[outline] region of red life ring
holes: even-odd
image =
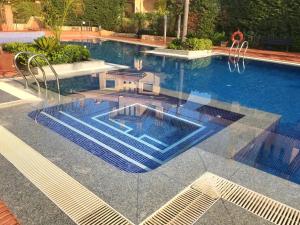
[[[242,32],[238,30],[239,31],[234,32],[231,37],[232,42],[237,42],[238,44],[244,40],[244,36]],[[239,39],[236,39],[236,36],[239,36]]]

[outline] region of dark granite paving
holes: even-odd
[[[18,100],[20,99],[4,91],[0,90],[0,104],[2,103],[14,101]]]

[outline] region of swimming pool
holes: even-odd
[[[233,122],[226,123],[208,112],[217,110],[206,106],[197,105],[195,112],[188,106],[179,110],[184,111],[190,110],[190,114],[197,115],[197,118],[190,118],[182,113],[178,114],[178,109],[171,107],[167,109],[153,105],[144,105],[140,103],[129,104],[113,101],[104,100],[100,102],[93,99],[85,99],[82,101],[59,105],[32,112],[28,115],[34,120],[58,133],[72,141],[88,151],[124,171],[135,173],[141,173],[150,171],[160,166],[196,144],[204,140],[223,129]],[[225,118],[231,115],[231,118],[238,120],[244,116],[220,110],[218,112],[219,117]]]
[[[299,142],[300,138],[300,101],[296,101],[300,93],[300,67],[250,60],[246,60],[244,69],[240,63],[240,70],[232,72],[228,66],[228,59],[224,56],[217,56],[194,60],[186,60],[167,57],[148,55],[141,53],[150,48],[140,46],[111,41],[96,43],[80,43],[90,48],[93,58],[103,59],[108,62],[127,65],[136,73],[137,77],[126,77],[129,72],[119,73],[121,85],[112,77],[106,77],[105,88],[119,92],[124,92],[141,95],[146,95],[148,91],[153,95],[161,89],[171,90],[179,95],[183,93],[203,97],[209,101],[216,100],[234,105],[239,105],[280,115],[281,119],[277,125],[264,140],[258,139],[242,151],[243,158],[238,153],[234,159],[265,171],[300,183],[299,177],[300,167],[300,146]],[[74,93],[101,89],[98,76],[88,75],[70,79],[62,80],[62,92],[66,95]],[[142,88],[137,88],[135,84],[141,77],[145,77]],[[293,167],[288,169],[285,167]]]

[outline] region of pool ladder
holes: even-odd
[[[47,58],[42,54],[34,54],[30,52],[26,52],[24,51],[16,54],[13,61],[15,67],[17,71],[23,78],[25,82],[25,88],[28,88],[29,84],[27,77],[26,71],[22,70],[19,66],[17,62],[18,62],[18,60],[22,55],[26,57],[27,61],[28,62],[24,64],[27,65],[27,71],[34,80],[38,88],[39,93],[41,89],[40,84],[35,74],[32,70],[32,69],[37,67],[33,67],[31,66],[32,62],[38,67],[37,68],[41,70],[43,77],[44,84],[47,91],[47,77],[45,71],[37,59],[42,59],[47,64],[54,75],[56,80],[57,88],[59,95],[60,93],[60,86],[59,77],[57,73]]]
[[[238,73],[243,73],[245,70],[245,55],[249,47],[249,43],[248,41],[244,41],[240,47],[240,42],[236,41],[233,41],[232,45],[229,51],[228,62],[228,64],[230,72],[238,71]],[[243,70],[241,72],[240,68],[240,64],[239,64],[241,57],[242,59]],[[232,69],[232,65],[233,63],[233,67]]]

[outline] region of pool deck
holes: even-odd
[[[56,133],[37,123],[27,116],[28,113],[44,106],[45,101],[33,101],[29,104],[23,104],[4,108],[0,110],[0,125],[15,137],[17,142],[22,141],[24,146],[18,149],[25,149],[27,145],[46,159],[62,170],[135,224],[139,224],[168,201],[201,176],[207,171],[228,179],[236,183],[300,210],[300,186],[296,184],[245,165],[231,159],[230,155],[233,148],[240,148],[238,139],[231,143],[226,143],[222,141],[218,143],[212,142],[215,147],[209,151],[200,145],[194,147],[160,167],[150,172],[138,174],[126,173],[107,163]],[[9,161],[0,155],[0,171],[9,171],[0,174],[0,180],[6,185],[0,185],[0,195],[22,223],[30,225],[76,224],[38,188],[21,174]],[[262,224],[270,225],[270,223],[228,202],[218,201],[196,224],[214,225],[219,224],[241,224],[240,220],[245,220],[243,224],[255,225]],[[240,127],[229,126],[227,131],[232,130],[231,135],[238,135],[239,139],[249,138],[247,134],[254,124],[256,115],[260,117],[260,112],[242,108],[220,102],[212,102],[215,106],[234,109],[240,112],[249,113],[251,120],[233,124]],[[256,131],[250,135],[259,134],[264,131],[261,121],[270,122],[270,114],[266,115],[261,114],[264,119],[256,121]],[[67,97],[60,100],[64,102],[75,101],[74,97]],[[106,99],[106,94],[98,92],[98,99]],[[21,84],[6,80],[16,88]],[[162,89],[163,94],[172,96],[174,94]],[[238,133],[241,125],[245,129],[243,134]],[[219,148],[223,146],[230,147],[219,152]],[[129,96],[126,102],[130,102],[134,96]],[[2,141],[9,145],[8,138]],[[55,104],[56,100],[53,100],[47,104]],[[107,98],[112,98],[111,94],[107,94]],[[187,98],[184,94],[181,98]],[[18,124],[14,121],[18,118]],[[24,156],[26,159],[26,154],[20,154]]]
[[[275,51],[264,50],[252,49],[248,49],[247,54],[246,52],[246,57],[261,59],[264,59],[276,61],[290,63],[300,64],[300,53],[283,52]],[[216,53],[228,54],[230,49],[229,48],[221,47],[214,47],[213,50]]]

